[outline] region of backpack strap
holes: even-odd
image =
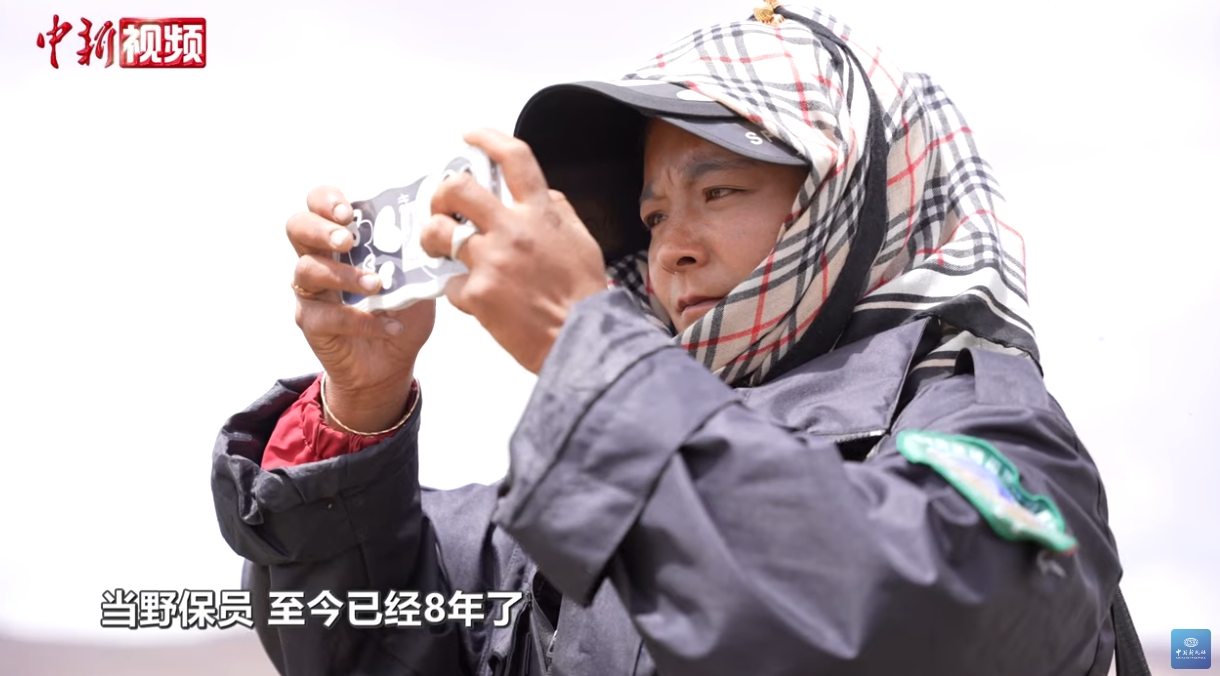
[[[1120,588],[1116,588],[1111,610],[1115,636],[1115,655],[1117,676],[1151,676],[1142,646]]]

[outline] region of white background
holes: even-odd
[[[6,253],[0,271],[3,372],[0,400],[0,631],[21,636],[99,642],[194,640],[199,632],[101,630],[99,605],[103,589],[235,588],[240,563],[218,534],[208,483],[211,446],[223,420],[266,391],[275,379],[314,370],[316,365],[294,323],[289,281],[294,258],[282,228],[312,186],[332,182],[357,199],[411,181],[460,143],[460,133],[486,124],[509,132],[527,96],[551,82],[620,76],[698,25],[749,15],[751,0],[548,2],[518,0],[429,3],[319,2],[294,3],[5,0],[0,9],[0,205]],[[1220,367],[1220,225],[1215,214],[1220,84],[1220,5],[1212,0],[1161,0],[1133,13],[1105,3],[1029,1],[1004,9],[966,0],[835,2],[824,5],[881,45],[905,68],[933,73],[962,108],[1010,203],[1012,220],[1026,235],[1034,316],[1049,382],[1101,466],[1126,573],[1123,585],[1141,633],[1162,643],[1174,627],[1220,627],[1217,422]],[[506,468],[505,444],[534,382],[469,319],[441,302],[437,328],[417,370],[429,397],[420,470],[425,483],[445,487],[496,480]],[[76,64],[82,15],[94,22],[139,16],[202,16],[208,20],[208,66],[202,70],[145,71]],[[57,12],[75,26],[60,47],[58,71],[35,43]]]

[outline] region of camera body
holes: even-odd
[[[506,204],[512,204],[512,198],[504,184],[498,167],[480,148],[468,147],[449,160],[441,170],[427,175],[404,187],[388,189],[369,199],[352,201],[353,217],[347,228],[354,235],[354,244],[348,252],[334,254],[335,260],[378,275],[382,281],[381,291],[368,296],[347,292],[341,294],[344,303],[369,312],[400,310],[418,301],[442,296],[448,280],[470,272],[463,263],[447,257],[433,258],[424,253],[420,241],[420,232],[431,217],[431,198],[441,182],[459,173],[469,173],[481,185]],[[460,215],[453,215],[459,223],[466,222]]]

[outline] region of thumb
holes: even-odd
[[[351,336],[375,338],[402,333],[402,323],[393,317],[365,312],[348,305],[339,303],[326,303],[315,301],[298,302],[295,316],[296,322],[309,339],[332,339],[342,336]]]

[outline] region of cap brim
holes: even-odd
[[[706,140],[743,156],[764,162],[793,166],[803,166],[808,164],[807,160],[790,148],[771,137],[764,129],[741,118],[734,120],[719,120],[683,118],[664,116],[657,117]]]
[[[549,185],[565,194],[601,246],[607,262],[636,252],[648,246],[648,235],[638,217],[638,200],[642,186],[643,134],[648,118],[659,118],[719,146],[754,160],[796,166],[808,164],[804,158],[725,106],[679,85],[647,80],[627,80],[615,82],[585,81],[550,86],[538,92],[527,102],[518,118],[515,135],[529,144],[541,166]]]

